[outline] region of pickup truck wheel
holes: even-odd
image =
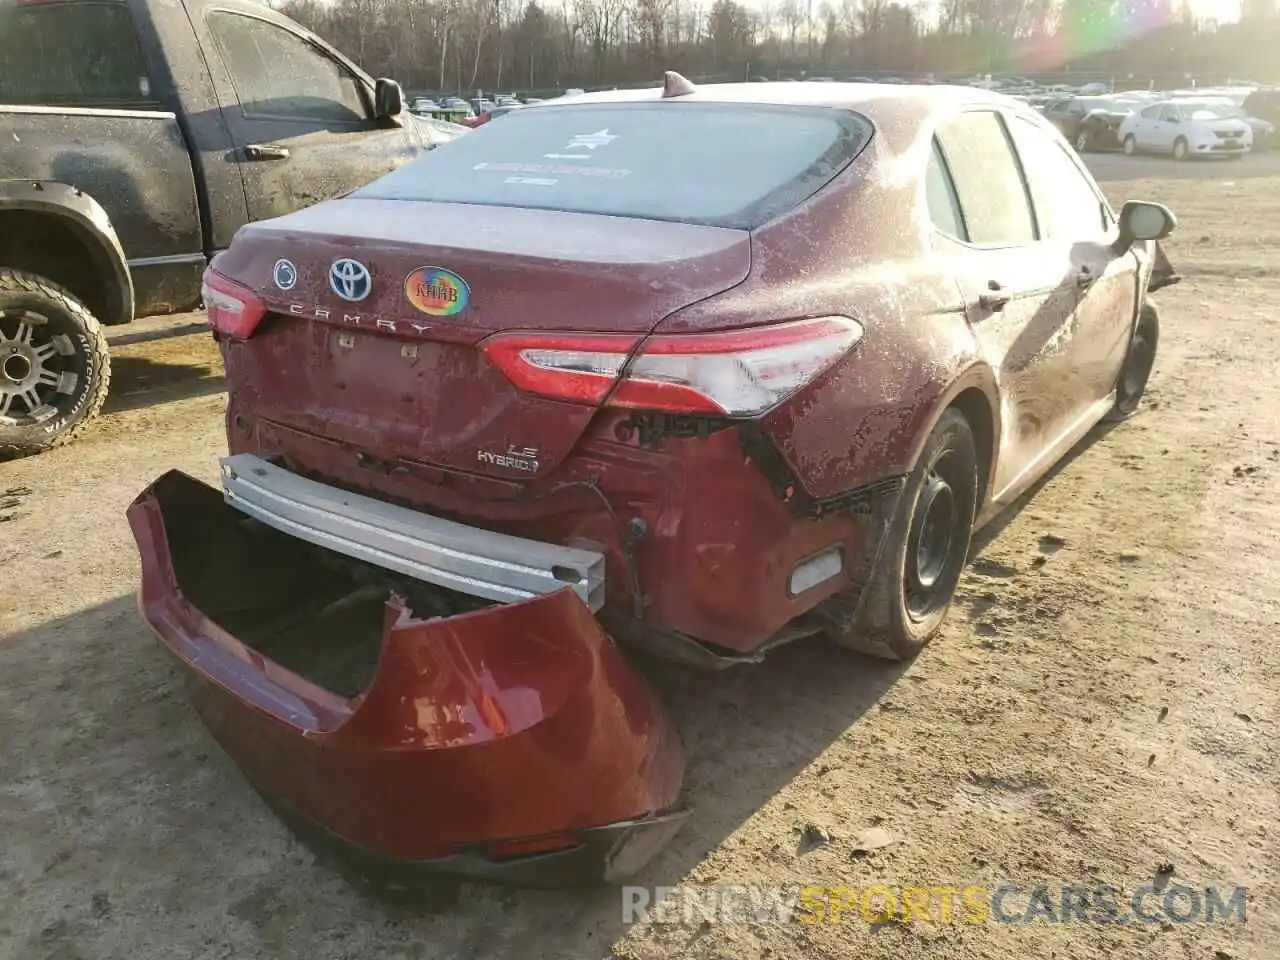
[[[905,661],[913,658],[938,631],[946,615],[967,559],[979,490],[977,445],[969,422],[960,410],[951,407],[942,414],[904,487],[878,563],[865,590],[860,617],[847,628],[830,633],[838,644],[884,659]]]
[[[98,321],[87,308],[68,291],[34,274],[0,268],[0,459],[35,454],[66,441],[102,408],[110,377],[107,341]]]

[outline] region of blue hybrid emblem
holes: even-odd
[[[332,264],[329,271],[329,280],[331,288],[340,298],[352,302],[362,301],[370,294],[372,282],[370,273],[365,265],[352,259],[339,259]]]

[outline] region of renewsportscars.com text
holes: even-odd
[[[765,887],[725,884],[653,888],[630,886],[621,888],[623,921],[683,925],[705,923],[819,923],[864,922],[872,924],[898,922],[1033,924],[1037,923],[1134,924],[1246,923],[1247,887],[1195,887],[1179,884],[1146,884],[1130,889],[1111,886],[950,885],[937,883],[917,885],[796,885]]]

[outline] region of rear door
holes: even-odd
[[[222,68],[213,70],[239,162],[251,220],[271,218],[350,191],[415,158],[432,144],[426,127],[405,113],[402,124],[374,119],[372,90],[368,82],[337,54],[289,22],[265,11],[210,7],[198,25],[205,46]]]
[[[1160,117],[1162,108],[1159,104],[1142,109],[1132,120],[1129,129],[1139,147],[1151,149],[1156,143],[1155,129],[1160,123]]]
[[[931,208],[939,248],[950,259],[967,303],[971,326],[984,356],[996,372],[1001,392],[1003,428],[993,490],[996,497],[1031,473],[1077,416],[1078,392],[1070,382],[1073,353],[1071,324],[1076,303],[1075,269],[1069,246],[1040,243],[1028,189],[1002,117],[997,111],[983,109],[961,113],[938,128],[929,172]]]
[[[1159,122],[1153,124],[1153,133],[1151,146],[1158,151],[1171,151],[1177,137],[1181,132],[1181,117],[1178,108],[1171,104],[1166,104],[1161,108]]]

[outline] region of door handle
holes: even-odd
[[[289,148],[271,144],[251,144],[244,147],[244,151],[246,158],[251,161],[287,160],[290,156]]]
[[[979,297],[979,303],[982,308],[994,312],[1002,311],[1011,299],[1011,294],[997,281],[993,280],[988,282],[988,291],[983,293]]]

